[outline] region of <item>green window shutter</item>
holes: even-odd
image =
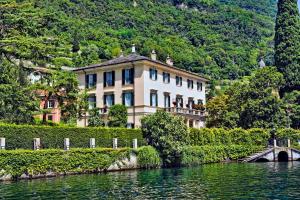
[[[123,69],[122,72],[122,85],[125,85],[125,69]]]
[[[112,71],[112,86],[115,86],[115,71]]]
[[[106,76],[107,72],[105,72],[103,73],[104,87],[108,86],[107,85],[107,83]]]

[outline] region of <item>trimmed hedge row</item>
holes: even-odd
[[[132,139],[138,139],[138,145],[142,146],[146,145],[146,141],[144,139],[142,135],[141,130],[137,129],[111,128],[88,128],[66,127],[53,127],[41,126],[19,125],[14,125],[0,124],[0,137],[6,138],[6,149],[33,149],[33,138],[41,138],[41,142],[42,148],[53,149],[57,148],[62,149],[63,147],[63,142],[64,138],[70,138],[70,142],[71,148],[84,148],[89,147],[89,138],[96,138],[96,147],[112,147],[112,138],[118,138],[118,147],[132,147]]]
[[[258,128],[246,130],[238,128],[236,129],[227,130],[219,128],[220,129],[214,128],[211,129],[205,128],[201,129],[191,129],[190,132],[191,144],[194,145],[200,146],[209,145],[229,145],[233,144],[240,145],[252,145],[263,146],[267,145],[270,135],[269,130],[261,129],[256,129]]]
[[[199,146],[210,145],[233,145],[231,144],[240,145],[247,145],[266,146],[268,143],[268,141],[271,137],[271,130],[255,128],[246,130],[238,128],[235,129],[227,130],[220,128],[213,128],[211,129],[205,128],[201,129],[190,129],[190,133],[191,145]],[[280,129],[275,132],[277,140],[281,140],[285,142],[289,139],[291,139],[291,143],[296,146],[299,145],[297,140],[300,140],[300,130],[290,129]]]
[[[15,180],[24,174],[30,177],[37,175],[45,175],[48,173],[55,175],[73,173],[89,173],[105,171],[110,166],[117,161],[119,161],[125,158],[129,158],[131,153],[136,153],[138,160],[138,166],[142,168],[156,168],[161,166],[161,161],[158,153],[152,146],[144,146],[136,150],[128,148],[116,149],[105,149],[101,148],[91,149],[73,149],[69,151],[65,151],[56,149],[51,149],[35,151],[31,150],[22,150],[0,151],[0,176],[10,174]]]
[[[238,160],[238,159],[246,157],[256,152],[263,150],[264,148],[263,146],[243,145],[221,145],[217,146],[187,146],[183,148],[182,158],[181,163],[182,166],[195,166],[208,163],[212,163],[221,162],[227,159],[234,160]]]

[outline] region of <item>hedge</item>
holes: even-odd
[[[20,125],[14,125],[0,124],[0,137],[6,138],[6,149],[32,149],[33,145],[33,138],[41,138],[41,144],[43,149],[53,149],[57,148],[62,149],[63,145],[64,138],[70,138],[70,144],[71,148],[84,148],[89,147],[89,138],[96,138],[96,147],[112,147],[112,138],[118,138],[118,147],[131,147],[133,139],[138,139],[138,145],[142,146],[146,145],[146,141],[143,138],[141,131],[138,129],[112,128],[88,128],[66,127],[52,127],[42,126]]]
[[[262,129],[258,129],[258,128],[246,130],[238,128],[229,130],[213,128],[212,129],[204,128],[202,129],[191,129],[190,131],[191,143],[193,145],[201,146],[208,145],[229,145],[233,144],[240,145],[252,145],[263,146],[267,145],[268,140],[270,136],[269,130]]]
[[[221,162],[227,159],[233,160],[237,160],[248,156],[259,151],[263,150],[264,148],[263,146],[243,145],[220,145],[218,146],[187,146],[183,148],[182,158],[181,163],[182,166],[196,166],[201,164],[212,163]]]
[[[145,168],[157,168],[161,166],[161,161],[158,153],[152,146],[145,146],[137,149],[123,148],[117,149],[106,148],[84,149],[71,149],[70,151],[66,151],[57,149],[45,149],[37,151],[29,150],[22,150],[0,151],[0,176],[10,174],[15,180],[24,174],[30,177],[37,175],[45,175],[48,173],[55,175],[74,173],[87,173],[102,172],[109,168],[112,164],[125,158],[129,158],[131,153],[135,153],[137,155],[138,167]]]

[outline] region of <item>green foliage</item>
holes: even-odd
[[[109,108],[108,119],[108,126],[111,127],[125,127],[127,126],[128,116],[127,109],[125,105],[117,104],[115,105],[114,105]]]
[[[37,100],[32,89],[28,85],[23,67],[20,65],[16,65],[14,64],[2,54],[0,49],[0,121],[3,121],[9,123],[23,124],[24,123],[34,123],[33,115],[35,111],[39,109]]]
[[[290,93],[286,93],[283,99],[284,103],[286,104],[286,108],[288,116],[289,116],[287,123],[288,124],[287,127],[289,127],[289,126],[295,129],[300,129],[300,91],[296,91],[296,90]]]
[[[222,145],[218,146],[185,146],[183,150],[183,153],[181,165],[186,166],[195,166],[208,163],[213,163],[225,161],[226,159],[235,160],[243,158],[252,154],[259,151],[263,150],[263,146],[243,145]]]
[[[100,113],[100,109],[99,108],[95,108],[95,109],[89,111],[89,117],[90,115],[88,122],[88,126],[91,127],[104,127],[105,125],[105,123]]]
[[[191,145],[200,146],[211,145],[209,146],[228,145],[245,145],[262,146],[266,146],[270,137],[270,135],[269,130],[255,128],[255,129],[244,130],[239,128],[235,129],[227,130],[220,128],[215,128],[211,129],[207,128],[200,129],[196,129],[192,128],[194,129],[190,129],[190,137]]]
[[[163,111],[159,111],[154,114],[148,115],[141,119],[142,127],[143,137],[147,140],[148,144],[156,148],[159,152],[165,166],[177,165],[180,160],[183,146],[189,143],[189,132],[187,127],[182,118],[177,116],[172,115]]]
[[[297,8],[297,0],[278,0],[278,9],[276,22],[275,33],[275,64],[279,71],[282,72],[286,81],[285,91],[289,91],[295,89],[300,89],[300,79],[299,75],[300,65],[300,19],[299,12]]]
[[[57,150],[48,150],[42,150],[36,151],[24,150],[2,151],[0,153],[0,169],[5,171],[4,174],[11,174],[15,180],[23,174],[31,176],[36,175],[45,175],[48,171],[55,174],[78,173],[83,173],[100,172],[106,169],[115,162],[124,158],[128,158],[131,151],[130,149],[120,149],[116,150],[110,149],[74,149],[69,151]]]
[[[136,43],[140,54],[148,56],[152,48],[156,48],[160,60],[165,60],[168,54],[174,59],[176,66],[187,69],[191,69],[197,73],[206,73],[217,79],[227,78],[234,79],[244,75],[248,75],[257,65],[257,61],[260,56],[266,56],[272,53],[273,28],[274,28],[273,18],[276,3],[272,0],[255,0],[249,1],[237,0],[165,0],[161,1],[143,0],[137,0],[137,7],[133,6],[132,0],[101,0],[95,1],[87,0],[77,1],[57,0],[53,1],[45,0],[25,0],[19,1],[7,0],[0,4],[0,24],[1,30],[0,43],[1,51],[18,58],[31,60],[37,63],[49,63],[57,65],[64,65],[77,67],[110,59],[118,55],[121,49],[128,51],[132,43]],[[188,6],[185,10],[177,7],[183,2]]]
[[[256,71],[250,77],[246,77],[242,80],[233,84],[226,90],[224,95],[217,96],[209,101],[207,105],[207,110],[209,114],[207,121],[207,127],[221,127],[230,129],[240,127],[245,129],[254,128],[270,128],[277,127],[282,128],[286,126],[286,115],[284,102],[279,98],[278,89],[282,86],[284,82],[282,74],[276,71],[275,67],[266,67]]]
[[[290,129],[281,129],[277,131],[276,135],[277,139],[282,140],[284,140],[286,142],[287,139],[290,139],[291,140],[291,144],[293,145],[297,145],[297,146],[299,145],[298,141],[300,140],[300,130]]]
[[[161,159],[159,154],[156,150],[156,149],[151,146],[144,146],[139,148],[138,149],[138,153],[137,151],[138,157],[138,162],[140,167],[143,168],[148,169],[153,168],[157,168],[161,166]]]
[[[63,148],[63,142],[64,138],[70,138],[71,148],[80,148],[89,147],[89,138],[96,138],[96,147],[112,147],[112,138],[118,138],[118,147],[132,147],[132,139],[138,139],[138,145],[142,146],[146,144],[145,140],[143,138],[141,131],[137,129],[106,128],[80,128],[72,127],[56,126],[52,127],[42,126],[18,125],[12,125],[0,124],[0,137],[6,138],[6,144],[7,149],[32,149],[33,145],[33,138],[41,138],[41,142],[42,148]]]

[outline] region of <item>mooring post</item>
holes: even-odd
[[[40,150],[41,145],[40,140],[40,138],[34,138],[34,148],[33,146],[34,150]]]
[[[113,138],[113,149],[117,149],[118,147],[118,139],[117,138]]]
[[[291,140],[289,139],[287,140],[288,144],[288,148],[292,147],[291,146]]]
[[[277,141],[278,140],[274,139],[274,147],[277,147]]]
[[[64,150],[68,151],[70,148],[70,139],[69,138],[65,138],[64,141]]]
[[[90,138],[90,148],[95,148],[96,146],[95,142],[95,138]]]
[[[5,144],[6,146],[5,142],[5,138],[0,138],[0,149],[3,150],[5,149]]]
[[[137,149],[138,147],[138,140],[137,139],[133,139],[133,149]]]

